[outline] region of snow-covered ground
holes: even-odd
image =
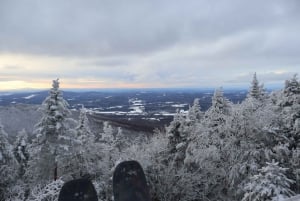
[[[172,107],[179,108],[183,108],[189,104],[184,104],[186,103],[182,104],[173,104]]]
[[[29,100],[27,99],[31,99],[37,95],[35,94],[32,94],[30,95],[22,98]]]

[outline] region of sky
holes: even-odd
[[[30,0],[23,1],[14,0],[0,0],[0,90],[9,90],[35,88],[35,89],[50,88],[53,79],[60,78],[61,88],[182,88],[233,87],[249,86],[253,75],[256,71],[259,81],[267,87],[283,85],[284,81],[300,71],[300,1],[296,0],[155,0]]]

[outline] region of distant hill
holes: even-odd
[[[78,118],[78,113],[75,112],[83,106],[89,110],[89,116],[91,127],[98,133],[102,128],[102,122],[107,121],[111,122],[112,126],[125,128],[127,134],[133,134],[139,132],[152,133],[153,129],[158,128],[163,129],[165,125],[169,124],[177,110],[187,110],[193,102],[195,98],[199,98],[200,102],[201,110],[206,111],[211,105],[211,98],[214,92],[212,89],[201,90],[175,89],[165,89],[134,90],[99,91],[81,92],[73,92],[67,91],[63,92],[64,99],[67,100],[74,113],[74,119]],[[24,128],[31,135],[34,127],[41,117],[41,113],[37,110],[39,106],[48,95],[48,91],[33,91],[35,92],[0,93],[0,121],[4,126],[6,131],[12,136],[16,135],[18,131]],[[235,103],[243,101],[247,93],[247,90],[228,90],[223,93],[228,99]]]

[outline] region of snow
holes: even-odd
[[[57,106],[53,105],[50,107],[50,110],[57,110],[59,108]]]
[[[129,99],[130,106],[129,109],[133,111],[128,112],[129,115],[138,115],[146,113],[144,112],[145,108],[143,101],[135,98],[136,99]]]
[[[143,107],[137,106],[131,106],[133,107],[128,108],[134,111],[130,111],[129,114],[136,113],[137,113],[141,114],[145,112],[143,110],[145,109]]]
[[[33,94],[25,97],[22,98],[29,100],[27,99],[31,99],[37,95]]]
[[[183,148],[186,144],[185,142],[182,142],[176,145],[176,150],[179,150]]]
[[[177,108],[182,108],[188,105],[189,104],[174,104],[170,106]]]
[[[110,107],[106,108],[108,109],[120,109],[124,107],[125,106],[112,106]]]
[[[145,120],[156,121],[160,121],[160,119],[156,118],[141,118]]]
[[[26,146],[26,143],[24,139],[22,139],[21,144],[21,146]]]

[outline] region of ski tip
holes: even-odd
[[[147,184],[146,179],[142,166],[136,161],[124,161],[117,165],[117,166],[114,172],[113,179],[113,189],[114,197],[115,201],[150,201],[150,196]]]
[[[58,201],[98,201],[97,194],[93,184],[92,183],[89,179],[75,179],[77,180],[72,180],[68,182],[65,183],[60,191]]]

